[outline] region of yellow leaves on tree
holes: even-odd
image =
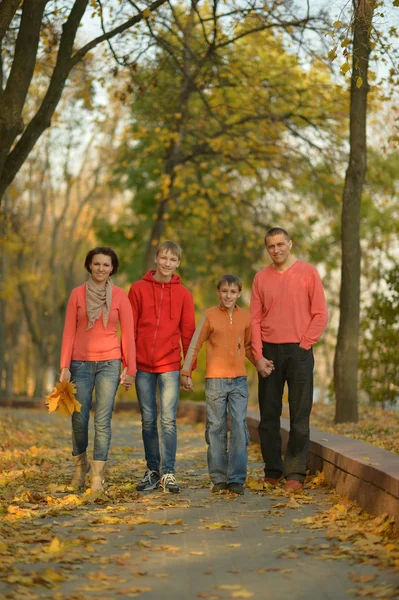
[[[57,382],[52,393],[46,396],[46,404],[48,408],[48,412],[51,413],[57,411],[63,416],[71,416],[75,411],[80,412],[82,404],[75,398],[76,388],[74,384],[70,382]]]

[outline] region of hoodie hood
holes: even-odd
[[[153,283],[157,285],[161,285],[180,284],[181,280],[179,276],[175,274],[172,274],[170,281],[166,282],[162,282],[155,280],[154,276],[156,272],[155,270],[150,270],[144,275],[143,280],[152,282]]]
[[[155,311],[155,316],[157,317],[159,309],[159,305],[158,304],[156,286],[162,286],[164,289],[167,285],[170,293],[170,318],[173,319],[173,285],[182,283],[180,277],[173,273],[171,279],[167,282],[162,282],[155,279],[154,276],[156,272],[155,270],[149,270],[143,278],[144,281],[149,281],[152,285],[152,290],[154,299]]]

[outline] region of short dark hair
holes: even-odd
[[[90,265],[92,261],[94,256],[98,254],[102,254],[110,257],[111,259],[113,269],[112,270],[113,275],[117,273],[119,265],[119,261],[118,257],[116,253],[112,248],[108,247],[101,247],[101,246],[93,249],[88,252],[85,259],[84,266],[89,273],[91,272]]]
[[[242,288],[242,283],[240,279],[236,276],[232,274],[226,274],[222,276],[221,276],[217,283],[217,289],[219,290],[222,285],[226,283],[230,286],[232,285],[236,285],[241,292]]]
[[[266,239],[273,236],[281,234],[283,234],[288,242],[291,240],[290,236],[286,230],[280,227],[274,227],[267,231],[267,232],[264,239],[264,243],[266,244]]]

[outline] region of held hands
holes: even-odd
[[[180,382],[181,388],[186,391],[193,391],[193,387],[192,378],[185,375],[181,375]]]
[[[59,379],[60,382],[70,382],[71,378],[71,373],[69,369],[70,368],[62,368],[61,371]]]
[[[125,391],[128,391],[135,380],[134,376],[128,375],[127,372],[128,368],[126,366],[122,371],[120,378],[120,384],[124,386]]]
[[[256,362],[256,367],[259,373],[262,377],[268,377],[275,368],[274,365],[273,361],[267,359],[263,357],[257,361]]]

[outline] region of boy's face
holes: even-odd
[[[162,279],[169,280],[180,263],[178,256],[168,250],[162,250],[155,256],[156,270],[156,274],[162,278]]]
[[[238,299],[241,295],[241,292],[236,284],[230,285],[226,283],[222,283],[218,290],[219,298],[222,306],[227,309],[234,307]]]

